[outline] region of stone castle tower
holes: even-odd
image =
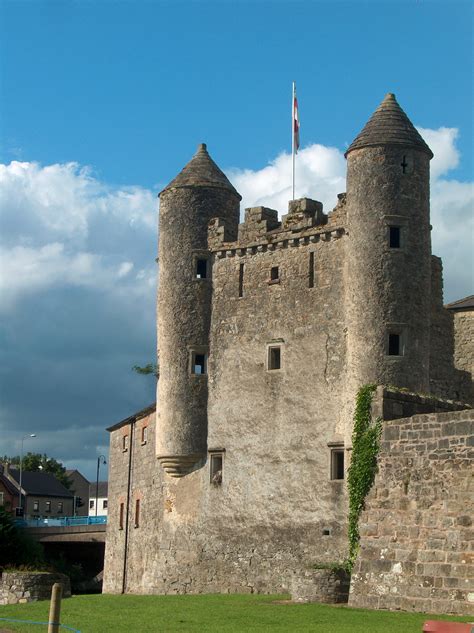
[[[158,340],[158,353],[160,360],[160,377],[157,397],[160,402],[160,432],[157,436],[157,456],[167,473],[176,478],[184,475],[207,454],[207,404],[208,400],[207,369],[212,304],[211,259],[207,244],[208,224],[216,216],[227,222],[233,239],[237,236],[240,196],[207,153],[206,145],[202,144],[194,157],[181,172],[160,194],[159,268],[160,272],[157,310]],[[200,373],[194,370],[200,367]]]
[[[454,352],[453,321],[442,302],[442,271],[440,259],[431,256],[429,206],[429,163],[433,154],[392,95],[388,94],[347,151],[347,192],[339,195],[336,207],[327,215],[320,202],[305,198],[289,202],[289,212],[280,219],[276,210],[264,207],[246,208],[244,221],[239,224],[239,194],[210,157],[204,144],[182,171],[160,194],[158,325],[159,380],[156,409],[152,406],[111,427],[110,503],[104,590],[146,593],[245,591],[281,592],[288,590],[290,575],[300,573],[310,562],[331,563],[347,555],[347,494],[345,479],[351,453],[352,418],[357,390],[367,383],[390,385],[413,392],[432,393],[432,398],[396,391],[382,391],[377,407],[384,420],[461,407],[442,398],[473,402],[471,373],[452,359],[471,356]]]

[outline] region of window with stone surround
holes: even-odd
[[[401,332],[389,332],[387,338],[387,356],[403,356],[404,354],[403,338]]]
[[[147,443],[148,435],[148,428],[147,426],[143,426],[141,430],[141,444],[144,445]]]
[[[222,484],[223,472],[223,462],[224,450],[215,450],[210,452],[210,483],[214,485],[218,486]]]
[[[342,480],[345,478],[344,465],[344,448],[342,447],[331,448],[331,453],[330,458],[331,460],[330,475],[331,480]]]
[[[401,243],[402,235],[402,228],[399,226],[389,226],[389,247],[392,249],[397,249],[401,248],[402,242]]]
[[[267,368],[269,371],[280,370],[281,368],[281,359],[282,361],[281,346],[279,345],[269,345],[268,348],[267,364]]]
[[[203,375],[207,374],[207,353],[201,350],[191,350],[190,366],[190,370],[192,375]]]
[[[277,266],[272,266],[270,270],[270,278],[268,282],[270,284],[276,284],[280,282],[280,278],[279,267]]]
[[[124,434],[122,437],[122,452],[127,452],[128,450],[129,437],[128,434]]]
[[[195,268],[195,275],[196,279],[206,279],[208,276],[208,259],[206,258],[196,258],[195,263],[196,261]]]

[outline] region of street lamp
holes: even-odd
[[[20,464],[19,483],[19,516],[23,517],[22,494],[22,472],[23,452],[24,440],[30,438],[35,438],[37,434],[30,434],[22,437],[21,440]]]
[[[95,511],[95,515],[97,518],[98,510],[98,500],[99,478],[99,473],[101,461],[104,465],[107,463],[104,455],[100,455],[97,459],[97,469],[96,488],[96,492]]]

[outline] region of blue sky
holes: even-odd
[[[388,91],[395,92],[400,104],[437,154],[432,166],[433,251],[444,257],[447,301],[472,292],[472,57],[472,3],[418,0],[333,2],[277,1],[153,2],[0,0],[0,186],[3,308],[0,314],[2,350],[0,413],[0,453],[16,452],[21,433],[38,432],[33,446],[93,475],[95,457],[107,449],[108,437],[103,429],[153,401],[154,381],[133,375],[130,366],[152,360],[155,346],[154,320],[157,192],[176,175],[203,141],[243,195],[245,204],[266,203],[284,213],[288,192],[291,81],[296,80],[300,107],[302,152],[299,158],[299,194],[321,199],[329,211],[344,188],[344,151]]]

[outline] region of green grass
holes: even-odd
[[[361,610],[344,607],[315,604],[283,604],[276,602],[288,597],[253,595],[141,596],[82,595],[63,600],[61,622],[84,633],[241,633],[249,632],[332,633],[421,633],[423,622],[429,619],[455,619],[459,621],[469,621],[469,617],[457,618],[411,613]],[[49,602],[38,602],[22,605],[0,606],[0,617],[26,620],[47,621]],[[46,632],[47,626],[19,624],[0,621],[0,629],[33,633]]]

